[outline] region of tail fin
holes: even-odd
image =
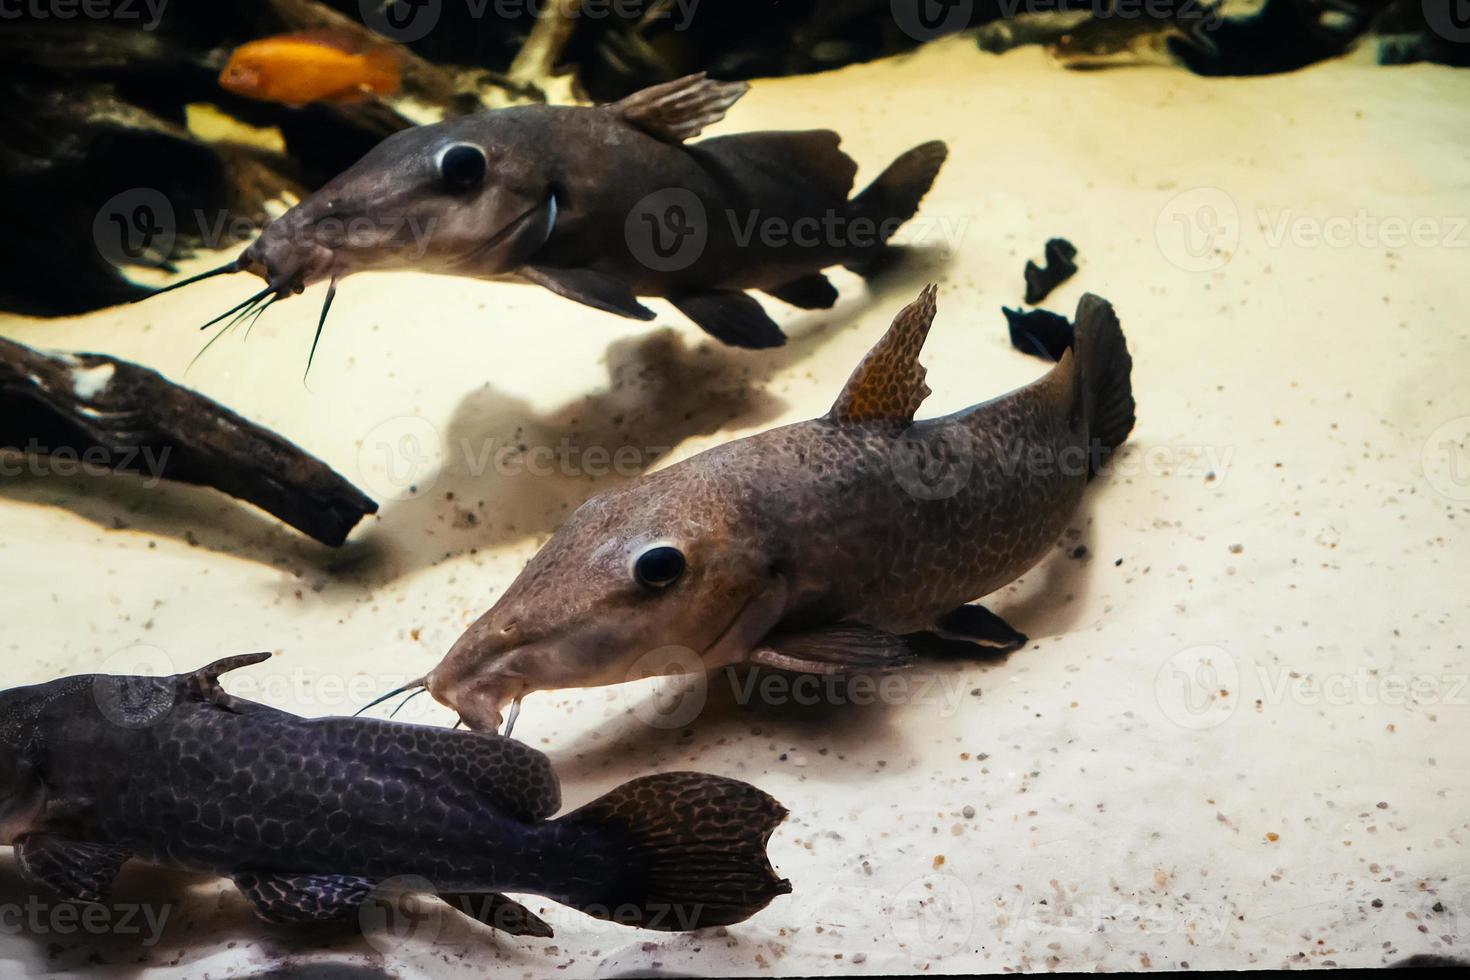
[[[1018,350],[1059,362],[1067,350],[1073,350],[1078,367],[1083,409],[1090,437],[1100,448],[1111,451],[1125,440],[1135,423],[1135,405],[1131,388],[1131,358],[1116,314],[1108,301],[1089,293],[1080,300],[1074,322],[1069,324],[1065,317],[1039,309],[1024,312],[1003,308],[1009,324],[1012,343]]]
[[[788,812],[777,801],[751,785],[736,780],[694,772],[672,772],[635,779],[557,820],[557,824],[582,825],[594,829],[601,843],[601,854],[621,850],[620,874],[569,904],[595,916],[650,929],[680,931],[735,923],[750,917],[776,897],[792,891],[789,882],[776,876],[765,853],[766,842]]]
[[[1135,404],[1131,387],[1132,360],[1116,313],[1109,302],[1089,292],[1080,299],[1074,321],[1074,348],[1082,375],[1089,435],[1104,449],[1113,450],[1125,440],[1135,423]]]
[[[919,145],[900,155],[870,184],[851,201],[852,215],[873,221],[879,229],[880,241],[877,246],[867,248],[844,265],[851,270],[862,274],[899,226],[914,215],[920,202],[931,186],[947,156],[947,144],[937,140]]]
[[[363,53],[364,65],[366,69],[364,83],[369,90],[380,96],[391,96],[397,93],[400,87],[404,59],[399,49],[386,44],[372,47]]]

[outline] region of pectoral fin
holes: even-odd
[[[946,638],[967,641],[986,648],[1009,652],[1023,648],[1030,641],[1026,635],[1016,630],[1002,618],[984,607],[976,604],[963,605],[941,617],[935,624],[933,632]]]
[[[821,273],[814,273],[763,291],[790,305],[803,309],[829,309],[834,305],[838,297],[837,291],[827,276]]]
[[[355,914],[364,901],[375,889],[377,883],[361,877],[340,875],[289,875],[243,872],[234,875],[233,881],[250,903],[258,916],[268,922],[283,924],[318,922],[347,918]]]
[[[859,623],[840,623],[809,630],[771,634],[749,656],[750,662],[764,666],[802,673],[825,674],[896,669],[910,665],[915,655],[906,638]]]
[[[670,301],[691,320],[712,336],[730,346],[752,349],[774,348],[783,345],[786,339],[785,335],[754,298],[743,292],[731,290],[712,290],[707,292],[670,297]]]
[[[27,882],[45,887],[67,900],[88,903],[99,903],[104,900],[121,866],[131,855],[127,851],[109,846],[72,840],[50,834],[36,833],[21,837],[15,848],[19,872]]]
[[[440,893],[439,899],[458,911],[475,920],[511,935],[526,935],[550,939],[554,934],[550,926],[524,906],[502,894],[494,893]]]
[[[702,72],[640,90],[608,105],[608,109],[622,116],[627,122],[660,139],[676,144],[699,135],[704,128],[722,119],[729,107],[748,91],[749,84],[741,81],[725,82],[710,79]]]
[[[524,266],[517,271],[522,277],[557,294],[596,309],[639,320],[653,320],[656,315],[652,310],[642,305],[625,282],[611,275],[587,269],[569,269],[535,266]]]
[[[936,312],[936,287],[931,284],[924,289],[916,300],[899,312],[888,331],[868,353],[852,374],[827,416],[832,421],[842,423],[886,422],[905,426],[912,422],[914,414],[931,391],[925,383],[926,372],[919,360],[919,355]]]

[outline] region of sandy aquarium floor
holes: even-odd
[[[1034,49],[992,58],[958,38],[889,62],[756,85],[720,129],[837,127],[867,180],[908,145],[940,136],[953,154],[907,235],[919,257],[871,289],[846,272],[832,312],[776,311],[794,339],[783,351],[744,353],[716,347],[659,301],[656,323],[625,322],[527,287],[400,274],[363,275],[344,283],[308,385],[301,378],[322,287],[269,311],[248,342],[229,337],[184,374],[202,339],[195,326],[251,291],[244,279],[217,280],[140,305],[54,323],[6,318],[0,330],[24,343],[131,357],[186,382],[316,452],[383,502],[341,551],[330,551],[211,491],[59,474],[6,476],[0,496],[0,650],[6,686],[84,671],[184,670],[235,652],[275,650],[272,662],[229,677],[233,692],[311,715],[342,713],[431,666],[581,500],[637,471],[753,431],[823,413],[853,365],[927,278],[940,282],[940,314],[924,355],[934,393],[922,414],[942,414],[1031,380],[1043,367],[1010,348],[999,307],[1020,302],[1022,265],[1054,234],[1078,244],[1082,269],[1047,305],[1066,312],[1090,289],[1117,304],[1134,356],[1139,426],[1113,473],[1096,483],[1052,557],[988,602],[1035,641],[1004,661],[927,661],[886,691],[752,691],[717,674],[696,718],[679,718],[668,682],[528,698],[515,733],[551,756],[573,805],[644,772],[692,767],[750,780],[791,809],[769,850],[796,890],[742,925],[690,935],[630,931],[530,898],[557,937],[522,942],[452,918],[351,933],[264,927],[220,881],[131,867],[118,884],[115,917],[87,928],[42,899],[31,917],[8,850],[0,863],[0,973],[242,978],[286,965],[325,977],[718,975],[1377,965],[1420,952],[1462,953],[1470,937],[1470,667],[1466,660],[1470,514],[1470,331],[1464,318],[1470,242],[1470,75],[1425,65],[1387,70],[1340,62],[1273,79],[1210,81],[1158,68],[1067,74]],[[441,725],[453,719],[422,697],[399,717]]]

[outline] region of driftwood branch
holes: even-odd
[[[103,355],[42,353],[0,337],[0,447],[46,456],[64,450],[87,465],[154,478],[212,487],[257,506],[324,544],[338,546],[362,517],[376,512],[378,505],[330,467],[278,435],[243,418],[214,401],[171,382],[151,369]]]

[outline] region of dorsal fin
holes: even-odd
[[[917,299],[899,312],[888,330],[853,372],[827,417],[834,422],[849,423],[883,421],[907,425],[930,391],[925,382],[925,370],[918,358],[935,314],[937,288],[931,284],[924,288]]]
[[[748,83],[741,81],[725,82],[708,79],[702,72],[640,90],[608,105],[609,109],[621,115],[626,121],[660,139],[673,143],[679,143],[698,135],[707,127],[722,119],[729,107],[750,89]]]
[[[177,675],[176,679],[184,696],[191,699],[212,703],[222,708],[239,713],[242,703],[227,693],[219,683],[220,676],[225,672],[263,662],[271,657],[270,652],[258,652],[227,657],[213,662],[190,673]]]

